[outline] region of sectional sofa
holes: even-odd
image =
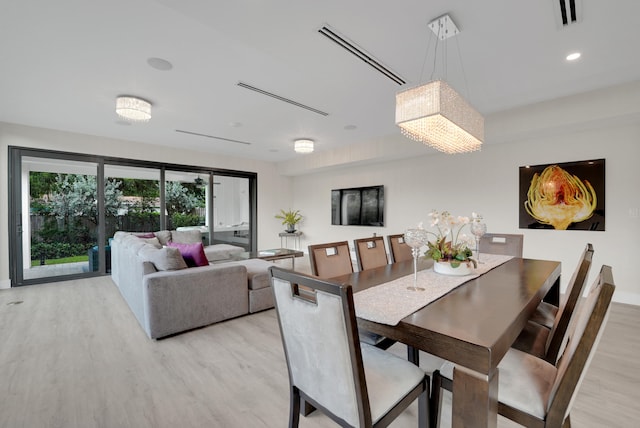
[[[150,338],[156,339],[273,307],[273,296],[270,288],[268,272],[269,262],[257,259],[234,261],[235,256],[245,251],[240,247],[223,244],[202,247],[202,234],[196,230],[186,231],[161,231],[150,233],[117,232],[111,241],[112,279],[143,329]],[[199,250],[195,256],[189,252],[195,248]]]

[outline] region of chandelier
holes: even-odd
[[[423,143],[439,151],[450,154],[470,152],[480,150],[484,136],[484,119],[465,99],[443,80],[433,80],[426,84],[405,90],[396,94],[396,123],[401,129],[402,134],[412,139]],[[460,32],[447,14],[431,22],[429,26],[441,41],[453,36]]]
[[[294,148],[295,152],[305,154],[310,153],[314,151],[314,144],[313,140],[305,139],[299,139],[294,141]]]
[[[146,122],[150,120],[151,116],[151,103],[141,98],[130,96],[118,96],[116,100],[116,113],[123,119],[134,122]]]

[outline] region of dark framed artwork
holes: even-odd
[[[590,160],[531,166],[524,166],[519,168],[519,227],[531,229],[579,230],[605,231],[605,159]]]

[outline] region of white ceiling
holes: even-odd
[[[444,13],[450,14],[462,32],[444,46],[449,59],[446,74],[439,59],[435,76],[445,79],[485,115],[524,105],[640,79],[640,56],[637,51],[640,40],[640,0],[577,0],[583,15],[583,22],[560,29],[554,0],[520,1],[496,0],[393,0],[271,0],[121,0],[99,1],[75,0],[0,1],[0,121],[270,161],[281,161],[303,156],[292,152],[294,138],[310,138],[316,141],[316,151],[325,151],[351,144],[402,137],[394,123],[395,92],[429,80],[433,67],[434,39],[426,24]],[[403,87],[397,85],[316,32],[325,23],[339,31],[408,81]],[[147,124],[124,125],[115,114],[115,98],[122,93],[143,97],[153,102],[153,119]],[[240,81],[328,113],[324,116],[236,86]],[[171,71],[159,71],[146,64],[150,57],[164,58],[174,64]],[[182,130],[250,143],[249,145],[175,132]],[[565,61],[566,54],[578,50],[583,57],[573,64]]]

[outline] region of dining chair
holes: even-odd
[[[491,254],[510,255],[516,257],[522,257],[523,253],[523,241],[524,237],[523,234],[508,234],[486,233],[480,238],[479,245],[479,249],[480,253]]]
[[[381,236],[376,236],[372,237],[364,238],[354,240],[354,245],[356,254],[356,258],[359,271],[379,267],[388,264],[388,260],[383,237]]]
[[[543,359],[555,365],[568,333],[568,329],[572,319],[577,313],[576,309],[580,302],[592,262],[594,250],[592,245],[588,243],[582,253],[564,295],[560,306],[556,307],[545,302],[541,302],[532,316],[512,346],[515,348]]]
[[[321,278],[326,279],[346,274],[353,273],[353,266],[347,240],[338,242],[327,243],[321,244],[309,245],[308,249],[312,274]]]
[[[419,426],[426,427],[429,420],[428,413],[429,377],[421,368],[388,352],[359,341],[352,289],[350,285],[336,283],[277,267],[270,267],[270,273],[276,311],[288,369],[290,388],[290,404],[289,427],[298,427],[301,399],[322,411],[339,425],[349,427],[385,427],[417,399],[419,400]]]
[[[586,373],[607,321],[612,297],[615,289],[611,267],[604,265],[601,270],[585,302],[581,306],[579,316],[571,326],[569,340],[558,362],[557,366],[524,352],[510,348],[498,366],[499,385],[498,390],[498,414],[526,427],[570,428],[570,412],[575,396]],[[441,369],[433,374],[433,389],[431,403],[432,426],[437,427],[440,410],[442,389],[451,390],[454,367],[450,362],[445,362]]]
[[[387,238],[389,251],[390,261],[392,263],[403,261],[412,260],[413,258],[411,247],[404,241],[404,234],[396,234],[392,235],[388,235]]]
[[[308,245],[308,250],[310,259],[311,271],[313,275],[323,279],[327,279],[347,274],[353,273],[353,266],[347,240],[329,243]],[[360,340],[368,344],[373,345],[382,349],[387,349],[395,343],[395,341],[371,332],[361,330],[360,335]],[[409,355],[410,361],[417,361],[413,355]]]

